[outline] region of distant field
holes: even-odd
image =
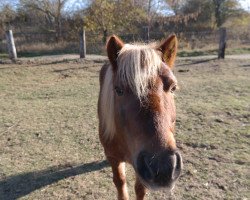
[[[98,127],[96,106],[99,88],[98,81],[98,73],[104,61],[98,58],[83,61],[76,59],[67,59],[58,61],[45,58],[31,61],[27,60],[18,62],[18,64],[0,64],[0,199],[6,200],[15,199],[87,199],[112,200],[116,199],[116,192],[112,180],[111,170],[106,161],[102,148],[98,139]],[[250,59],[232,59],[220,60],[190,59],[186,58],[178,61],[174,70],[179,82],[180,90],[176,92],[177,119],[176,138],[184,159],[184,170],[171,197],[163,191],[151,192],[146,196],[150,200],[157,199],[196,200],[221,199],[244,200],[249,199],[250,131]],[[134,182],[133,171],[128,166],[128,183],[131,199],[134,199],[133,186]]]
[[[26,48],[17,49],[17,53],[18,57],[23,58],[30,58],[38,56],[55,55],[74,54],[78,54],[79,50],[78,48],[78,44],[72,44],[67,46],[67,44],[61,44],[53,45],[47,44],[46,46],[43,42],[42,44],[40,44],[24,47]],[[213,55],[217,55],[218,53],[218,47],[212,46],[213,47],[208,47],[205,49],[183,49],[179,50],[178,55],[180,57],[200,56]],[[231,48],[231,47],[226,49],[226,56],[229,55],[233,55],[250,54],[250,48],[247,46],[243,46],[241,47],[235,48]],[[94,45],[91,49],[87,49],[88,54],[89,53],[97,53],[94,51],[98,51],[99,53],[105,55],[105,50],[104,45],[101,49],[99,46],[97,50]],[[3,50],[0,53],[0,59],[3,58],[8,58],[7,49],[5,53],[1,53]]]

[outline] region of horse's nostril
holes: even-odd
[[[149,162],[149,157],[146,152],[141,152],[138,157],[137,162],[137,169],[141,177],[146,180],[150,180],[153,179],[154,175],[153,171],[152,170],[150,164],[151,166],[150,160]]]
[[[155,154],[153,154],[142,152],[139,155],[137,159],[137,172],[139,173],[140,177],[146,181],[152,181],[160,186],[170,186],[180,175],[182,168],[182,160],[181,156],[179,152],[171,151],[172,152],[166,151],[168,152],[164,151],[156,156],[151,156]]]
[[[181,155],[178,151],[174,154],[176,155],[176,159],[177,163],[176,164],[176,169],[181,170],[182,168],[183,163],[182,165],[182,159]]]
[[[175,153],[175,165],[174,165],[172,177],[174,180],[178,178],[180,175],[182,168],[183,163],[182,165],[182,159],[181,155],[178,151],[176,152]]]

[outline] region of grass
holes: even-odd
[[[72,54],[76,54],[78,53],[78,49],[74,48],[60,49],[43,50],[39,50],[39,49],[34,51],[26,50],[19,51],[18,56],[21,57],[31,57],[49,55],[53,55]],[[202,50],[196,49],[198,50],[183,50],[179,51],[178,56],[181,57],[187,57],[212,55],[216,55],[218,54],[218,50],[216,49],[211,49],[207,50],[201,49]],[[250,48],[237,48],[233,49],[227,49],[226,51],[226,55],[235,55],[246,54],[250,54]],[[101,49],[98,51],[104,55],[106,54],[104,52],[103,54],[104,49]],[[90,50],[95,52],[99,50],[95,49],[94,50]]]
[[[62,42],[58,42],[60,43],[49,44],[51,43],[43,43],[24,45],[17,45],[18,49],[17,48],[18,56],[21,57],[31,57],[48,55],[52,55],[69,54],[76,54],[78,51],[78,44],[76,43]]]
[[[250,52],[250,48],[245,47],[243,48],[237,48],[231,49],[229,50],[230,54],[249,54]]]
[[[0,199],[111,199],[116,199],[116,192],[112,180],[111,169],[105,161],[104,153],[98,138],[98,125],[96,107],[99,87],[98,82],[98,73],[102,64],[99,62],[70,60],[51,64],[45,57],[43,61],[39,61],[28,64],[24,62],[17,65],[5,64],[0,66]],[[250,181],[247,177],[249,166],[249,134],[250,130],[249,123],[249,101],[250,97],[249,64],[250,60],[226,60],[222,61],[212,60],[205,62],[197,62],[197,60],[188,59],[179,61],[174,71],[179,81],[180,89],[176,94],[177,118],[176,139],[184,160],[184,170],[176,186],[172,199],[248,199]],[[162,191],[147,194],[147,199],[168,199],[169,194]],[[128,166],[128,186],[133,200],[134,195],[133,188],[134,180],[132,168]]]
[[[67,42],[63,41],[56,43],[47,43],[43,42],[37,43],[23,44],[19,41],[17,41],[16,45],[18,57],[29,57],[27,58],[33,57],[49,55],[75,54],[79,54],[79,44],[75,42]],[[213,55],[217,55],[218,53],[217,45],[213,44],[209,44],[203,48],[188,49],[182,45],[185,45],[181,43],[182,46],[178,53],[178,57],[189,57],[200,56]],[[231,55],[250,54],[250,49],[248,46],[244,45],[234,44],[230,41],[231,42],[226,49],[226,55]],[[88,42],[87,45],[87,54],[99,54],[106,55],[105,49],[105,45],[101,43],[95,42]],[[1,53],[5,51],[5,48],[0,50],[0,59],[6,58],[9,56],[5,53]],[[238,46],[236,49],[234,45]]]
[[[209,50],[203,49],[196,49],[192,50],[180,50],[178,54],[178,56],[183,57],[203,56],[210,55],[216,55],[218,54],[218,50],[216,49],[207,49]],[[227,48],[226,51],[226,55],[235,55],[246,54],[250,54],[250,48],[244,47],[240,48]]]
[[[4,59],[8,58],[8,54],[2,53],[0,53],[0,59]]]

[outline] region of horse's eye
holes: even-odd
[[[114,88],[118,96],[122,96],[124,92],[123,91],[121,88],[117,87]]]
[[[177,89],[177,85],[173,85],[170,90],[171,93],[175,93],[173,92]]]

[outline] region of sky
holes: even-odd
[[[246,10],[250,11],[250,0],[240,0],[240,2],[243,8]]]
[[[74,9],[78,9],[82,7],[83,3],[81,3],[85,0],[70,0],[67,6],[69,9],[70,7]],[[250,0],[239,0],[240,3],[242,7],[246,10],[250,11]]]
[[[82,2],[89,2],[85,0],[69,0],[69,1],[66,6],[66,9],[69,10],[77,10],[83,7],[83,6],[87,6],[85,5],[87,4]],[[250,0],[239,0],[240,3],[243,8],[244,9],[250,12]],[[13,5],[17,4],[19,0],[0,0],[0,6],[6,4],[6,3],[9,4]]]

